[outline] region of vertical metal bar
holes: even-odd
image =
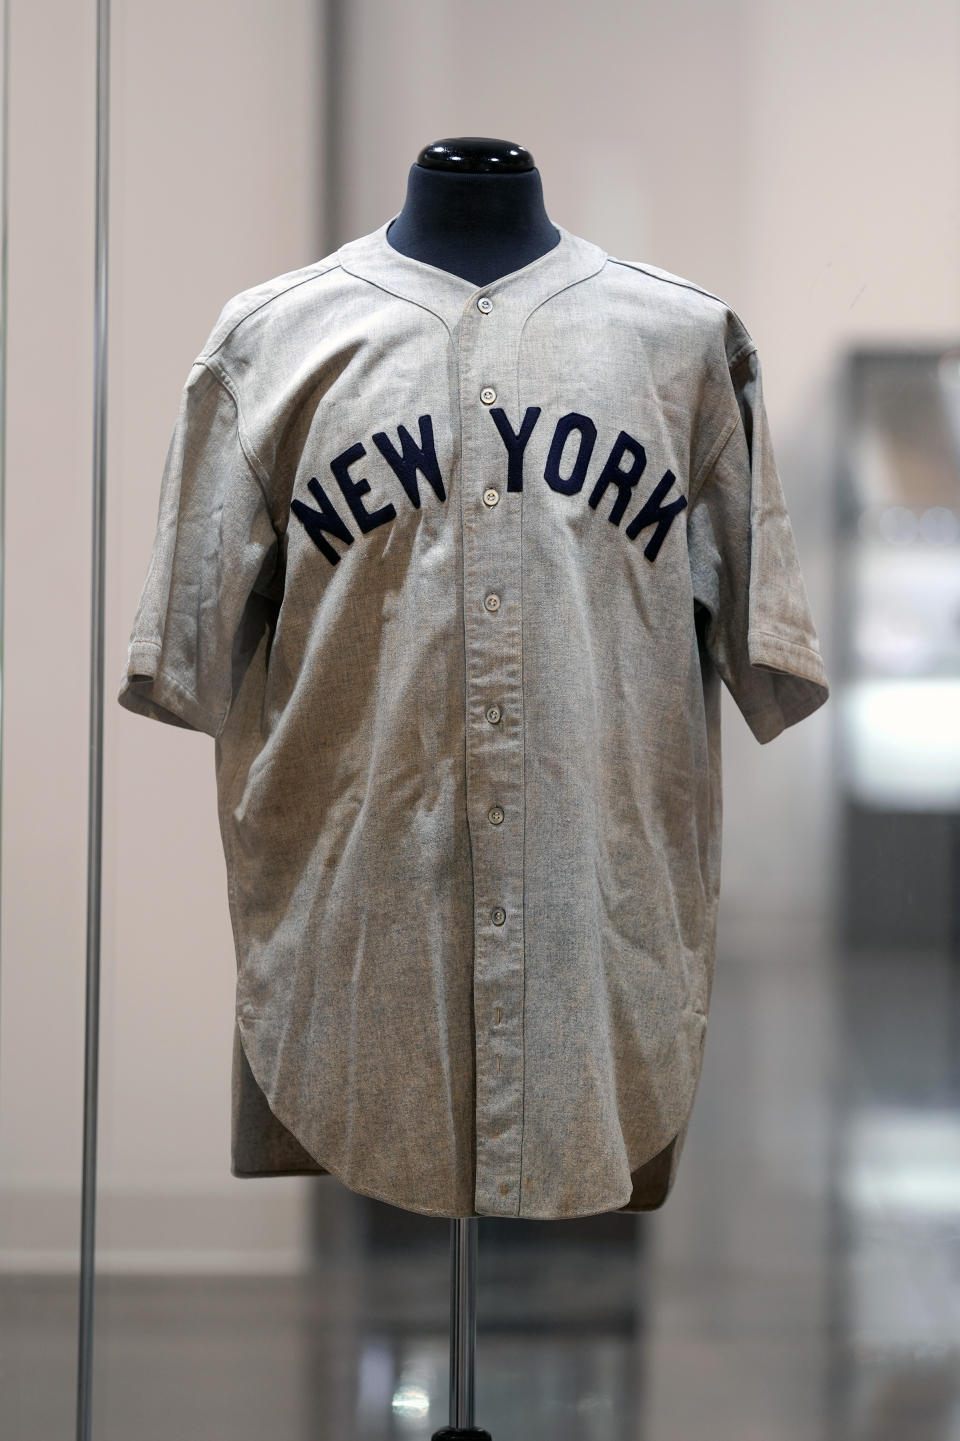
[[[475,1306],[477,1250],[477,1218],[453,1218],[451,1225],[450,1391],[449,1411],[451,1426],[465,1430],[473,1427],[474,1410]]]
[[[77,1441],[90,1441],[92,1430],[93,1295],[95,1268],[95,1226],[98,1090],[102,833],[104,590],[105,481],[107,388],[107,311],[109,79],[109,0],[97,0],[96,154],[94,337],[93,495],[90,712],[89,739],[87,905],[83,1153],[76,1429]]]
[[[4,729],[4,649],[5,627],[4,609],[6,536],[5,527],[8,344],[8,166],[10,45],[9,0],[3,0],[3,43],[2,108],[0,144],[2,151],[0,183],[0,736]],[[0,806],[2,806],[2,758],[4,747],[0,742]]]
[[[321,253],[328,253],[344,242],[344,193],[343,176],[346,129],[344,122],[347,87],[353,82],[348,68],[347,7],[343,0],[325,0],[323,15],[323,112],[321,132],[323,153],[323,213],[321,217]]]

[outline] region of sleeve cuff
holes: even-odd
[[[214,716],[192,694],[161,670],[161,645],[153,641],[136,639],[131,641],[117,697],[119,704],[127,710],[165,723],[206,733],[214,737],[219,735],[226,716]]]
[[[767,631],[751,629],[748,638],[748,653],[751,666],[771,672],[772,700],[757,708],[744,712],[746,720],[758,742],[765,744],[821,707],[829,697],[829,682],[819,650]]]

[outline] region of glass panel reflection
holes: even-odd
[[[858,350],[849,359],[844,420],[844,461],[838,498],[838,638],[843,667],[837,689],[840,825],[838,888],[841,1088],[835,1149],[836,1260],[835,1436],[956,1437],[960,1432],[960,1011],[960,350]]]

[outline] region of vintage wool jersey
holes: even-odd
[[[156,534],[117,698],[128,710],[214,736],[218,806],[237,965],[232,1134],[233,1174],[331,1173],[353,1190],[423,1214],[555,1218],[660,1207],[673,1185],[700,1074],[713,971],[721,852],[720,681],[726,686],[761,744],[823,705],[829,690],[768,431],[756,345],[733,309],[698,285],[649,264],[623,261],[563,228],[551,252],[483,287],[394,251],[387,223],[320,260],[229,299],[187,376],[163,474]]]

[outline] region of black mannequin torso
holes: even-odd
[[[479,286],[517,270],[555,247],[561,236],[545,212],[540,175],[529,151],[510,142],[482,137],[459,137],[440,140],[423,149],[410,170],[404,207],[387,231],[388,242],[401,253],[461,276]]]

